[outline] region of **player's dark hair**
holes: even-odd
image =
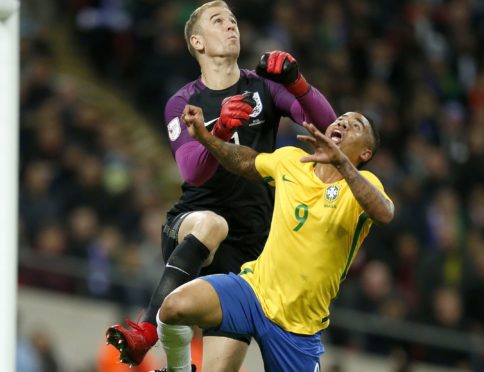
[[[365,165],[374,157],[380,146],[381,138],[380,139],[380,134],[378,128],[377,128],[374,120],[373,120],[369,117],[365,115],[365,117],[368,121],[370,125],[371,131],[371,141],[370,148],[372,152],[372,155],[370,159],[366,161],[362,162],[358,164],[357,168],[360,169]]]
[[[206,9],[214,7],[224,7],[230,10],[228,5],[225,1],[219,0],[215,0],[217,1],[212,1],[205,3],[193,11],[190,16],[188,20],[185,24],[184,33],[185,40],[187,44],[188,49],[191,55],[196,58],[196,53],[190,42],[190,37],[196,33],[197,33],[196,26],[199,19],[201,15]]]

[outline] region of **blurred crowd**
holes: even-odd
[[[19,335],[17,339],[16,368],[17,371],[41,372],[52,372],[69,371],[65,368],[61,364],[47,332],[43,329],[35,329],[30,336]]]
[[[323,92],[338,113],[361,111],[374,119],[382,135],[382,147],[367,168],[379,176],[396,205],[396,219],[386,228],[374,228],[358,255],[335,305],[380,315],[383,319],[421,322],[446,329],[484,335],[484,47],[484,2],[477,0],[302,0],[296,1],[228,0],[238,18],[242,47],[239,66],[253,69],[263,52],[277,49],[289,51],[296,57],[306,78]],[[174,202],[159,185],[159,168],[172,160],[144,163],[134,157],[130,144],[117,122],[103,113],[101,105],[86,104],[78,93],[78,85],[58,75],[50,46],[42,36],[42,20],[63,16],[72,32],[71,39],[86,54],[99,79],[110,82],[115,89],[129,93],[134,104],[153,124],[153,130],[164,140],[163,107],[170,94],[198,76],[199,69],[187,51],[183,35],[184,22],[197,4],[191,1],[121,0],[73,0],[69,2],[52,1],[38,10],[33,0],[24,2],[29,9],[23,20],[21,102],[20,234],[21,257],[35,254],[37,265],[20,266],[20,283],[118,301],[126,306],[143,305],[162,267],[158,249],[164,210]],[[404,350],[410,358],[455,366],[483,368],[484,353],[455,351],[348,332],[338,327],[329,327],[328,340],[335,344],[383,354]],[[294,126],[284,120],[278,140],[280,145],[297,145]]]
[[[21,47],[22,71],[21,81],[19,206],[20,258],[26,265],[19,268],[19,284],[40,286],[70,293],[78,293],[138,306],[145,303],[151,291],[152,282],[157,279],[163,267],[159,245],[161,223],[168,200],[162,190],[160,166],[157,162],[136,158],[133,146],[118,120],[114,120],[96,106],[88,103],[79,96],[79,83],[57,74],[55,60],[48,43],[36,38],[23,38]],[[132,286],[120,283],[121,278]]]

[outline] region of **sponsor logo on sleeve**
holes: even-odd
[[[174,117],[167,125],[169,138],[172,142],[178,139],[181,133],[181,128],[180,121],[178,117]]]

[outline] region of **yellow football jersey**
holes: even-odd
[[[323,183],[314,172],[315,164],[299,162],[307,153],[296,147],[285,147],[270,154],[259,154],[256,159],[256,168],[263,178],[276,187],[275,204],[270,232],[265,248],[259,258],[243,265],[241,275],[253,288],[267,317],[287,331],[300,334],[313,334],[329,326],[329,306],[332,299],[337,295],[340,283],[344,278],[362,242],[368,233],[372,222],[366,215],[344,179],[330,184]],[[382,183],[371,172],[363,171],[360,173],[379,189],[383,191]]]

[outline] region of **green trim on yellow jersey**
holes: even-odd
[[[263,177],[262,181],[265,183],[266,183],[270,186],[275,187],[275,181],[273,177],[267,176],[268,177]]]
[[[341,276],[341,281],[343,281],[346,277],[350,266],[352,262],[353,256],[355,252],[360,236],[362,230],[365,222],[367,221],[368,217],[365,212],[362,212],[359,217],[353,238],[352,242],[348,259],[344,270],[342,275]]]
[[[253,272],[250,268],[246,268],[242,270],[239,274],[239,276],[244,275],[248,273],[253,273]]]

